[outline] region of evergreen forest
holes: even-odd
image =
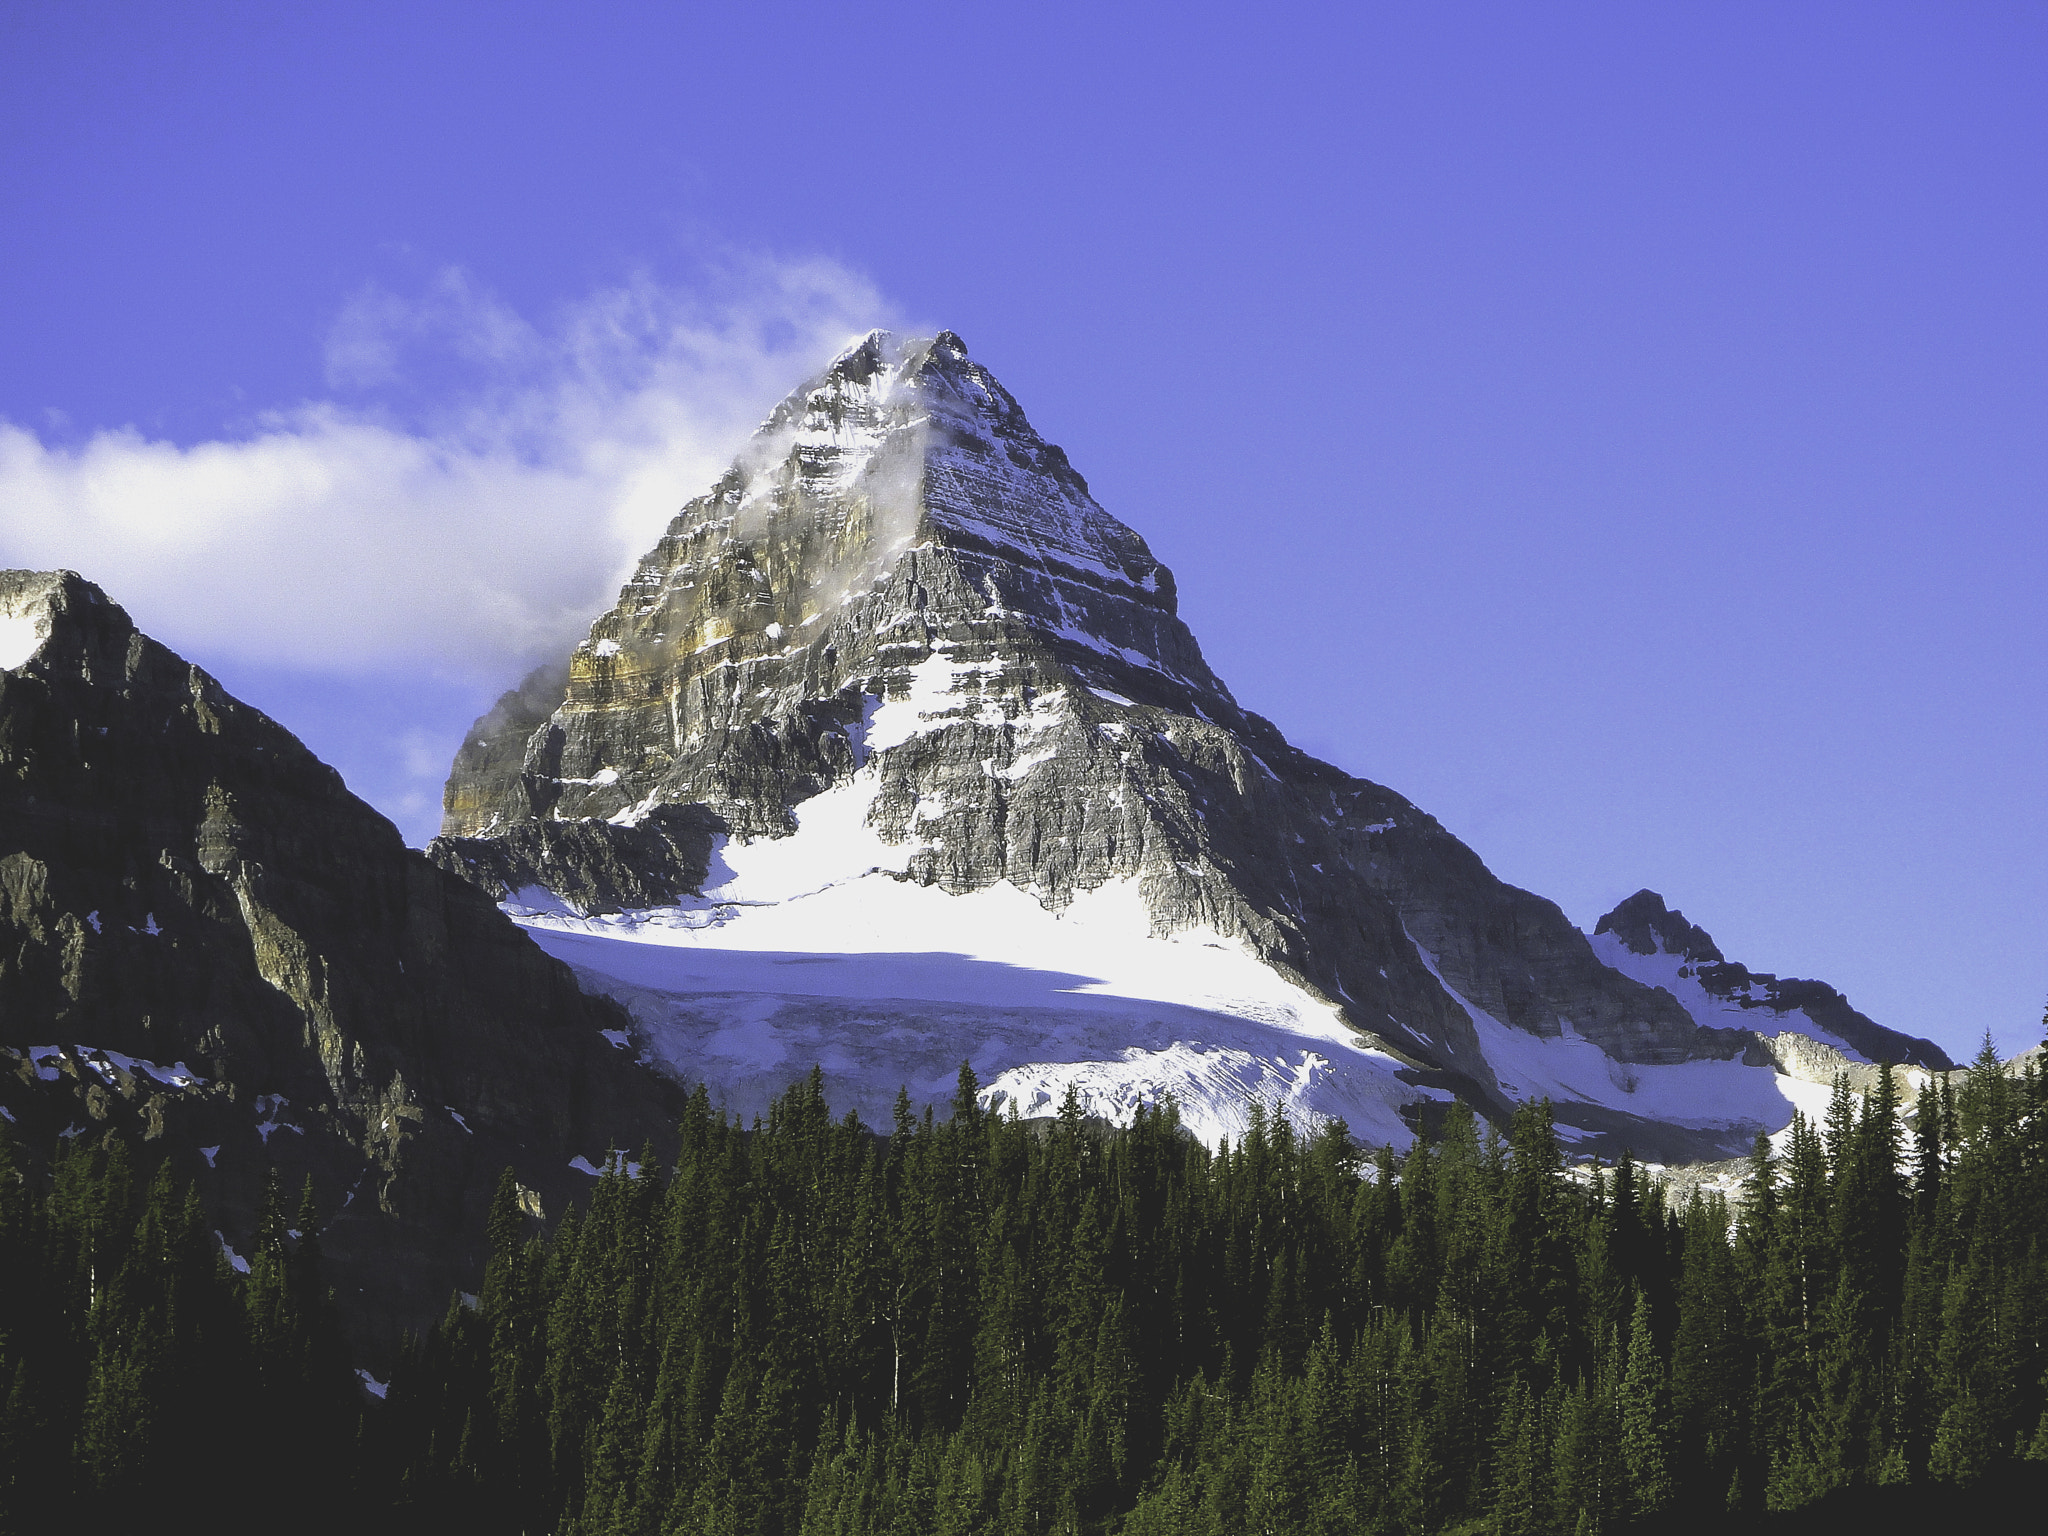
[[[542,1230],[507,1174],[489,1220],[484,1279],[398,1360],[381,1399],[362,1389],[319,1273],[318,1212],[276,1191],[245,1256],[231,1259],[192,1195],[118,1140],[35,1164],[0,1139],[0,1520],[12,1532],[190,1506],[222,1529],[384,1528],[634,1536],[924,1536],[928,1533],[1480,1533],[1594,1536],[1652,1524],[1735,1530],[1856,1491],[1969,1490],[2048,1464],[2048,1077],[2004,1070],[1989,1049],[1902,1116],[1890,1075],[1864,1097],[1839,1084],[1821,1121],[1796,1120],[1780,1156],[1760,1137],[1738,1199],[1694,1192],[1678,1203],[1633,1165],[1569,1166],[1545,1105],[1524,1107],[1503,1138],[1460,1109],[1406,1154],[1361,1152],[1338,1124],[1307,1133],[1272,1115],[1215,1153],[1183,1134],[1170,1105],[1112,1133],[1068,1105],[1049,1123],[983,1113],[967,1068],[946,1119],[901,1099],[887,1135],[831,1116],[816,1072],[749,1127],[693,1098],[672,1168],[614,1158],[589,1201]]]

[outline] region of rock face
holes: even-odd
[[[71,573],[0,572],[0,951],[0,1103],[30,1147],[122,1126],[168,1149],[179,1176],[197,1179],[229,1242],[249,1231],[273,1167],[291,1200],[311,1174],[324,1250],[342,1305],[372,1348],[439,1314],[454,1284],[475,1288],[483,1210],[504,1166],[552,1210],[587,1181],[569,1162],[671,1133],[677,1091],[605,1039],[625,1024],[616,1006],[586,995],[476,888],[433,866],[284,729],[142,634],[99,589]]]
[[[437,842],[435,856],[496,898],[507,900],[541,889],[583,911],[614,911],[665,904],[681,893],[699,890],[707,876],[715,840],[726,824],[702,806],[655,806],[630,825],[581,818],[573,821],[525,820],[511,823],[494,836]]]
[[[680,813],[713,833],[709,859],[789,835],[827,792],[861,784],[860,831],[893,851],[890,878],[962,896],[1009,885],[1054,914],[1106,886],[1134,885],[1152,937],[1198,931],[1245,950],[1413,1069],[1412,1082],[1447,1085],[1496,1110],[1524,1092],[1498,1075],[1485,1032],[1596,1047],[1624,1067],[1735,1060],[1752,1044],[1745,1030],[1701,1027],[1674,998],[1605,966],[1555,904],[1496,880],[1472,852],[1402,796],[1306,756],[1234,701],[1177,615],[1172,577],[1135,533],[1102,510],[1062,451],[1039,437],[1014,399],[951,333],[909,342],[874,333],[782,404],[719,483],[685,507],[560,671],[538,673],[476,724],[454,762],[433,857],[501,896],[538,884],[590,915],[691,901],[697,846],[665,830]],[[1627,1111],[1586,1105],[1561,1116],[1644,1149],[1663,1134]],[[643,861],[625,842],[652,827],[666,849]]]
[[[1667,988],[1702,1025],[1748,1027],[1765,1036],[1789,1032],[1835,1047],[1850,1061],[1884,1062],[1947,1071],[1955,1065],[1935,1043],[1882,1027],[1850,1006],[1845,997],[1825,983],[1752,972],[1727,960],[1708,934],[1667,906],[1661,896],[1647,888],[1626,899],[1598,921],[1593,934],[1594,948],[1607,964],[1649,985]]]

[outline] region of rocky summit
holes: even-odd
[[[1837,990],[1821,981],[1783,978],[1728,961],[1709,935],[1666,904],[1658,893],[1645,889],[1626,899],[1596,923],[1591,942],[1604,962],[1641,982],[1670,991],[1702,1026],[1748,1028],[1770,1043],[1789,1034],[1804,1054],[1814,1045],[1851,1064],[1886,1062],[1937,1071],[1953,1070],[1954,1063],[1936,1043],[1882,1027],[1852,1007]]]
[[[1793,1104],[1751,1018],[1698,1019],[1670,990],[1608,963],[1553,903],[1495,879],[1474,853],[1401,795],[1309,757],[1236,702],[1177,613],[1173,578],[954,333],[910,341],[873,332],[773,411],[722,479],[686,506],[562,665],[538,671],[476,724],[455,758],[433,858],[488,890],[591,989],[626,1005],[640,1055],[746,1110],[818,1062],[837,1105],[885,1121],[897,1086],[943,1101],[965,1057],[990,1105],[1048,1114],[1070,1087],[1105,1120],[1171,1093],[1198,1136],[1240,1134],[1255,1103],[1399,1143],[1454,1094],[1495,1115],[1544,1095],[1582,1148],[1680,1158],[1726,1156],[1789,1119]]]
[[[559,1214],[612,1147],[669,1140],[680,1098],[672,1083],[630,1062],[620,1009],[583,991],[475,889],[432,865],[287,731],[141,632],[100,589],[70,573],[0,572],[0,1115],[34,1156],[70,1140],[118,1137],[168,1159],[179,1182],[196,1183],[231,1257],[248,1240],[273,1175],[291,1211],[310,1177],[319,1238],[340,1300],[371,1360],[444,1309],[451,1287],[479,1284],[478,1231],[502,1169],[514,1167],[530,1212]]]

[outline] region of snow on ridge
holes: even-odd
[[[1435,955],[1408,935],[1425,967],[1472,1021],[1484,1057],[1503,1093],[1521,1103],[1548,1097],[1557,1105],[1583,1103],[1691,1129],[1753,1127],[1781,1133],[1797,1109],[1812,1118],[1824,1112],[1830,1088],[1795,1079],[1767,1066],[1747,1066],[1739,1058],[1698,1060],[1666,1065],[1621,1062],[1562,1022],[1561,1037],[1547,1038],[1500,1021],[1467,998],[1441,974]]]
[[[209,1080],[194,1072],[181,1061],[169,1067],[102,1047],[74,1045],[69,1048],[76,1059],[109,1086],[118,1086],[117,1069],[133,1078],[146,1077],[164,1086],[182,1089],[204,1086]],[[58,1044],[25,1046],[21,1048],[42,1080],[53,1081],[60,1077],[65,1048]]]
[[[1801,1008],[1779,1009],[1769,1005],[1763,989],[1753,983],[1749,994],[1756,1004],[1746,1007],[1739,998],[1720,997],[1708,991],[1697,975],[1699,963],[1664,950],[1661,939],[1654,939],[1656,951],[1646,955],[1634,951],[1612,930],[1588,937],[1596,957],[1606,966],[1647,986],[1663,989],[1674,997],[1698,1025],[1709,1028],[1768,1029],[1773,1027],[1805,1036],[1842,1054],[1850,1064],[1866,1064],[1869,1058],[1835,1034],[1819,1025]]]
[[[500,905],[505,910],[516,918],[549,915],[580,916],[584,915],[580,909],[566,902],[545,886],[534,884],[521,887],[510,894]]]

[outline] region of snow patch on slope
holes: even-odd
[[[1738,1058],[1659,1065],[1620,1062],[1564,1022],[1558,1038],[1544,1037],[1500,1021],[1465,997],[1441,974],[1434,955],[1409,936],[1428,971],[1471,1018],[1483,1055],[1504,1095],[1522,1103],[1547,1097],[1559,1105],[1582,1103],[1692,1129],[1752,1127],[1778,1132],[1789,1124],[1795,1109],[1813,1117],[1825,1111],[1829,1087],[1797,1080],[1764,1066],[1747,1066]]]
[[[1656,952],[1646,955],[1633,950],[1612,930],[1589,937],[1595,955],[1603,964],[1646,985],[1666,990],[1703,1027],[1790,1031],[1807,1036],[1843,1054],[1853,1064],[1870,1060],[1841,1038],[1818,1024],[1801,1008],[1779,1010],[1768,1006],[1768,992],[1754,983],[1746,994],[1754,1001],[1747,1007],[1740,998],[1718,996],[1708,991],[1697,976],[1697,962],[1665,951],[1660,940]]]
[[[922,735],[961,723],[995,727],[1008,725],[1030,738],[1055,728],[1068,715],[1066,694],[1052,689],[1035,697],[1024,714],[1013,716],[1005,711],[1005,695],[981,690],[981,681],[999,679],[1003,670],[1000,666],[953,663],[942,654],[925,659],[905,672],[903,696],[879,701],[865,719],[860,743],[866,754],[888,750]]]
[[[26,664],[47,639],[49,621],[47,611],[39,607],[20,613],[0,612],[0,670],[14,670]]]

